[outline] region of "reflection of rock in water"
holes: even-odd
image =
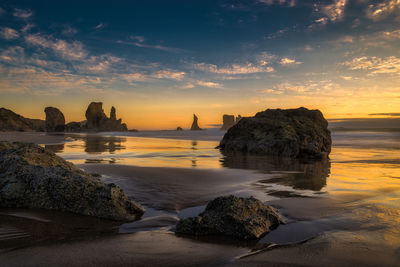
[[[196,142],[198,141],[192,141],[192,145],[191,149],[193,150],[197,150],[197,148],[196,148],[198,143]]]
[[[285,185],[293,187],[295,189],[312,190],[317,191],[321,190],[326,184],[326,180],[330,173],[330,160],[314,161],[301,161],[297,159],[283,158],[278,158],[263,156],[253,156],[232,154],[230,155],[225,155],[221,162],[224,167],[239,169],[251,169],[267,173],[282,172],[284,175],[274,178],[262,181],[264,183],[273,183]]]
[[[64,144],[58,144],[54,145],[45,145],[45,148],[55,153],[58,153],[63,152],[64,148]]]
[[[108,152],[112,153],[116,151],[125,149],[125,146],[122,145],[123,142],[126,142],[126,138],[116,137],[93,136],[92,136],[88,136],[84,137],[85,145],[85,152],[90,153],[95,153]]]

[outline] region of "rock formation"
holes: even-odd
[[[110,118],[107,117],[102,107],[102,102],[93,102],[89,104],[89,105],[86,111],[87,127],[87,130],[92,131],[128,131],[127,127],[125,123],[121,123],[121,119],[116,120],[116,111],[114,107],[111,108],[110,114]]]
[[[240,114],[236,117],[235,122],[236,123],[238,123],[242,118],[242,116]]]
[[[177,225],[175,232],[178,234],[183,234],[199,236],[210,235],[224,235],[247,240],[260,238],[273,229],[277,227],[282,221],[277,211],[273,208],[252,197],[248,198],[240,198],[231,195],[227,197],[218,197],[207,204],[205,211],[195,217],[182,219]]]
[[[46,107],[44,111],[45,111],[46,117],[45,124],[46,122],[46,131],[49,132],[61,132],[65,130],[65,119],[63,114],[59,109],[52,107]]]
[[[144,209],[138,204],[128,199],[122,189],[113,184],[105,184],[91,175],[84,172],[75,166],[56,155],[52,152],[39,146],[32,144],[20,143],[0,142],[0,207],[9,208],[38,208],[71,212],[79,214],[114,220],[129,221],[137,219],[144,213]]]
[[[194,113],[193,116],[193,122],[191,128],[192,131],[197,130],[202,130],[198,125],[198,118]]]
[[[0,131],[45,131],[45,122],[44,120],[24,118],[23,116],[17,114],[10,110],[4,108],[0,108]]]
[[[327,158],[331,150],[331,137],[327,122],[319,110],[309,110],[303,107],[296,109],[289,109],[285,110],[279,109],[269,109],[265,111],[257,113],[254,117],[249,117],[243,118],[226,132],[220,143],[219,148],[226,153],[239,152],[253,154],[279,156],[295,158]]]
[[[183,131],[183,130],[179,125],[176,129],[176,131]]]
[[[235,123],[235,117],[234,115],[230,115],[224,114],[223,117],[223,126],[222,124],[221,130],[226,130],[233,126]]]

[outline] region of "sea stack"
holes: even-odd
[[[239,152],[246,154],[266,155],[295,158],[303,158],[320,159],[327,158],[331,150],[331,135],[328,129],[328,122],[319,110],[309,110],[306,108],[302,107],[297,109],[269,109],[265,111],[257,113],[254,117],[247,117],[243,118],[226,132],[220,143],[219,147],[222,152],[227,153]]]
[[[194,113],[193,116],[193,122],[191,128],[192,131],[198,130],[202,130],[198,125],[198,118]]]
[[[121,119],[116,120],[116,110],[113,106],[110,111],[110,118],[107,117],[102,107],[102,102],[93,102],[89,104],[89,105],[86,111],[86,116],[87,122],[86,126],[89,131],[128,131],[127,127],[125,123],[121,123]]]
[[[62,112],[58,109],[54,107],[46,107],[44,111],[46,115],[45,126],[46,124],[46,131],[49,132],[63,132],[65,129],[65,118]]]
[[[223,127],[222,125],[221,130],[226,130],[232,127],[235,123],[235,117],[234,115],[230,115],[224,114],[223,117]]]

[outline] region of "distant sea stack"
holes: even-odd
[[[116,120],[116,109],[112,106],[110,113],[110,118],[107,117],[102,107],[102,102],[91,102],[88,107],[85,114],[87,121],[87,129],[90,131],[128,131],[127,127],[125,123],[121,123],[121,119]]]
[[[303,107],[296,109],[269,109],[265,111],[257,113],[254,117],[247,117],[243,118],[235,125],[230,128],[225,134],[219,145],[220,150],[225,153],[239,152],[247,154],[268,155],[295,158],[311,158],[316,159],[327,158],[331,150],[331,135],[328,129],[328,122],[319,110],[310,110]]]
[[[0,131],[37,131],[41,132],[45,131],[46,125],[45,127],[45,122],[44,120],[24,118],[23,116],[17,114],[10,110],[4,108],[0,108]]]
[[[46,115],[45,126],[46,124],[46,131],[49,132],[63,132],[65,129],[65,118],[63,114],[59,109],[52,107],[46,107],[44,111]]]
[[[194,113],[193,116],[193,122],[191,128],[192,131],[198,130],[202,130],[198,125],[198,118]]]
[[[176,131],[183,131],[183,130],[179,125],[176,129]]]
[[[226,130],[232,127],[235,123],[235,117],[234,115],[230,115],[224,114],[223,117],[223,124],[221,128],[221,130]]]

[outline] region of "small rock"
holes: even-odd
[[[182,234],[198,236],[213,235],[224,235],[247,240],[260,238],[279,225],[282,221],[277,211],[273,208],[252,197],[248,198],[240,198],[232,195],[225,197],[219,197],[208,203],[204,212],[195,217],[187,218],[183,219],[177,224],[175,232],[178,234]]]

